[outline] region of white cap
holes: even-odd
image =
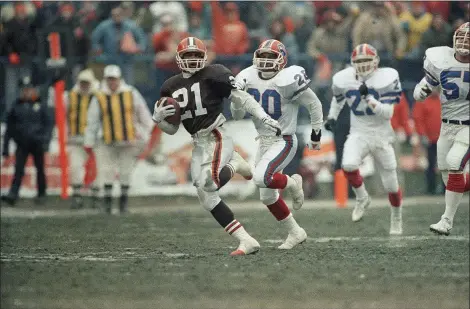
[[[104,68],[104,78],[112,77],[115,78],[121,78],[122,74],[121,73],[121,69],[116,65],[109,65]]]
[[[81,71],[78,76],[77,80],[79,81],[83,81],[87,82],[92,83],[95,81],[95,77],[93,72],[91,69],[88,69]]]

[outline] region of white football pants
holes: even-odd
[[[280,172],[289,164],[295,155],[298,143],[295,135],[285,135],[287,136],[271,137],[261,137],[256,157],[253,179],[255,183],[260,189],[260,199],[263,204],[270,205],[276,202],[279,198],[279,193],[278,189],[273,189],[267,188],[272,179],[272,177],[275,173]]]
[[[73,185],[83,185],[85,170],[84,165],[88,158],[88,154],[84,151],[83,145],[77,144],[68,144],[67,148],[69,163],[70,183]]]
[[[116,178],[116,173],[119,173],[119,180],[122,185],[129,185],[132,172],[135,166],[138,154],[140,153],[141,149],[135,145],[129,145],[100,145],[96,150],[98,175],[101,175],[100,179],[103,184],[112,184]]]
[[[437,144],[437,162],[439,170],[441,170],[444,183],[447,185],[448,175],[448,171],[463,171],[470,158],[469,135],[469,126],[443,123],[442,122],[440,134]]]
[[[222,168],[231,160],[234,149],[233,140],[226,132],[225,128],[219,127],[206,135],[199,134],[193,135],[193,140],[194,148],[192,152],[191,167],[191,175],[194,186],[197,188],[198,196],[201,204],[206,210],[211,211],[221,200],[217,191],[216,191],[219,186],[219,174]]]
[[[378,170],[381,177],[382,183],[386,191],[390,193],[394,193],[398,191],[399,187],[396,169],[397,169],[397,163],[395,154],[392,143],[389,139],[385,140],[383,137],[375,136],[366,136],[361,134],[353,133],[348,135],[347,139],[344,146],[342,167],[346,171],[351,171],[358,170],[363,160],[368,154],[372,155],[377,164]]]

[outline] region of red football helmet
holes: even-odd
[[[353,51],[351,57],[351,64],[355,69],[357,75],[364,78],[368,76],[375,71],[378,67],[380,59],[378,55],[377,51],[374,47],[369,44],[361,44],[356,46]]]
[[[470,53],[470,22],[467,22],[463,24],[455,31],[453,38],[453,44],[455,52],[460,55],[465,56],[469,55]]]
[[[275,72],[279,71],[283,69],[287,63],[288,58],[286,49],[284,45],[279,41],[273,39],[269,39],[261,43],[257,50],[254,52],[253,63],[257,70],[264,72]]]
[[[176,61],[180,69],[184,72],[190,73],[194,73],[200,70],[205,66],[207,59],[207,49],[204,43],[200,39],[193,37],[189,37],[184,39],[178,44],[177,48]]]

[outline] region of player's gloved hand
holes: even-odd
[[[432,91],[428,86],[427,84],[422,87],[421,86],[417,94],[419,100],[423,100],[427,98],[432,92]]]
[[[365,98],[369,93],[368,88],[364,82],[359,88],[359,90],[361,97]]]
[[[154,112],[152,118],[154,122],[159,123],[167,117],[173,115],[177,112],[176,111],[173,105],[169,105],[163,106],[163,104],[159,104],[160,100],[155,103],[154,110]]]
[[[316,132],[316,131],[312,129],[310,140],[307,144],[307,145],[310,150],[320,150],[321,130],[321,129]]]
[[[336,124],[336,120],[330,118],[328,119],[327,120],[324,125],[326,130],[331,131],[329,132],[334,132],[335,130]]]
[[[281,135],[281,131],[279,123],[275,120],[268,116],[268,117],[263,118],[262,121],[265,127],[266,128],[270,131],[277,136],[279,136]]]

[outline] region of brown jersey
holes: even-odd
[[[190,134],[194,134],[203,129],[210,127],[216,120],[223,111],[223,107],[224,99],[229,97],[233,89],[236,89],[235,84],[235,79],[231,71],[223,65],[218,64],[214,64],[205,67],[187,78],[183,77],[182,73],[172,77],[165,81],[161,89],[161,97],[172,97],[179,102],[181,110],[181,119],[184,127]]]

